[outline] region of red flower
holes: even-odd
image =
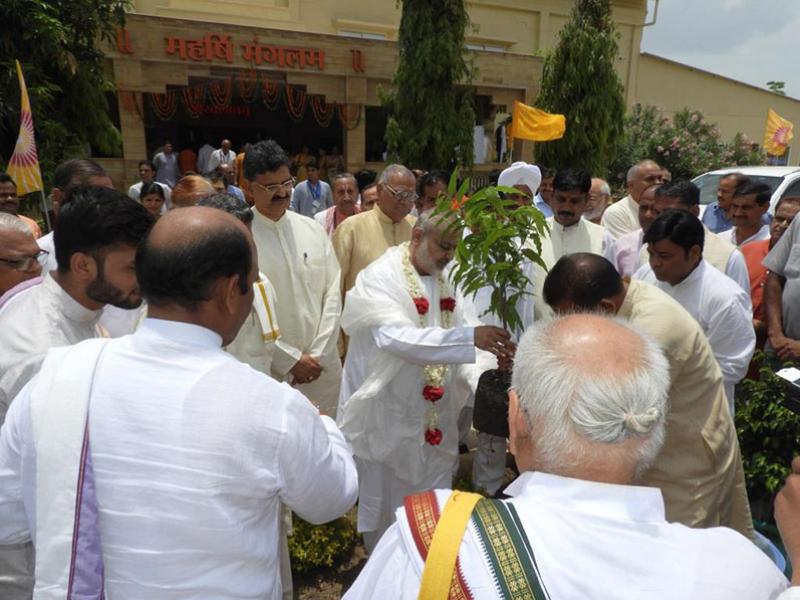
[[[451,297],[448,297],[440,299],[440,310],[452,312],[456,306],[456,300]]]
[[[444,394],[444,387],[440,386],[434,387],[435,386],[426,385],[423,389],[423,396],[427,401],[435,402],[442,398]]]
[[[428,312],[429,308],[429,303],[427,299],[423,297],[412,298],[417,310],[420,315],[424,315]]]
[[[425,433],[425,442],[433,446],[436,446],[440,444],[442,440],[443,436],[442,431],[437,428],[432,429],[427,429]]]

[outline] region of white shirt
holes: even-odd
[[[582,219],[573,225],[566,227],[559,224],[553,217],[547,219],[549,234],[542,241],[542,258],[549,269],[563,256],[579,252],[586,252],[601,255],[613,263],[615,251],[615,240],[603,227]]]
[[[666,522],[663,501],[659,489],[606,484],[526,471],[505,490],[518,513],[529,540],[546,589],[553,600],[603,598],[618,600],[775,600],[787,587],[786,579],[762,551],[741,535],[727,528],[694,529]],[[345,600],[377,599],[381,600],[417,598],[424,565],[411,535],[404,508],[397,511],[398,522],[386,532],[356,581],[344,596]],[[475,525],[471,519],[461,544],[459,558],[462,574],[475,600],[493,600],[499,598]],[[440,511],[449,497],[450,490],[436,490]]]
[[[107,596],[122,598],[280,598],[281,590],[278,568],[279,515],[282,502],[306,519],[318,523],[342,516],[355,502],[357,485],[354,465],[345,441],[330,419],[320,416],[311,404],[297,391],[246,366],[221,349],[221,338],[214,331],[186,323],[147,319],[135,334],[109,342],[97,368],[90,397],[89,430],[99,512]],[[25,514],[31,515],[36,483],[35,457],[29,401],[32,386],[27,386],[14,404],[0,439],[0,544],[24,535]]]
[[[601,223],[612,236],[614,239],[618,239],[622,236],[638,229],[641,227],[638,216],[639,207],[637,202],[629,195],[609,206],[605,211],[601,219]]]
[[[98,336],[97,323],[103,311],[86,308],[69,295],[49,274],[45,274],[41,282],[13,296],[0,311],[0,424],[10,403],[29,380],[36,374],[47,351],[53,347],[70,345]]]
[[[215,149],[210,144],[206,143],[199,149],[198,153],[197,166],[199,174],[203,175],[210,171],[208,167],[209,160]]]
[[[613,264],[622,277],[630,277],[640,267],[640,254],[643,244],[643,237],[644,233],[642,229],[637,230],[623,235],[616,240]]]
[[[734,387],[746,374],[755,349],[755,335],[752,325],[752,308],[750,296],[728,277],[703,260],[685,279],[675,286],[657,280],[649,264],[644,265],[634,274],[634,278],[648,282],[663,290],[684,307],[700,325],[706,335],[722,373],[729,405],[733,407]]]
[[[770,225],[764,224],[756,233],[748,237],[740,243],[737,242],[736,227],[734,227],[718,234],[722,239],[729,242],[735,246],[742,246],[750,242],[766,240],[770,239]]]
[[[341,364],[337,347],[341,309],[340,268],[327,233],[313,220],[288,210],[278,221],[270,220],[254,209],[253,234],[258,251],[259,268],[274,286],[277,304],[281,307],[281,336],[272,363],[273,376],[280,380],[292,378],[289,372],[304,352],[319,359],[324,370],[320,378],[309,384],[300,384],[298,389],[320,406],[323,414],[334,415],[338,399],[341,380]]]
[[[209,157],[205,172],[210,172],[215,170],[220,164],[227,164],[233,166],[237,155],[230,149],[226,154],[221,148],[213,151]]]
[[[164,202],[162,205],[161,213],[164,214],[171,208],[171,188],[167,185],[163,183],[154,181],[162,190],[164,194]],[[132,200],[140,201],[140,194],[143,183],[141,181],[130,186],[127,194]]]

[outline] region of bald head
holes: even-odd
[[[11,214],[0,212],[0,260],[0,296],[22,282],[40,275],[42,267],[36,259],[39,249],[35,239],[28,226],[16,216]]]
[[[248,280],[255,258],[252,239],[246,226],[236,218],[218,209],[205,207],[189,207],[171,211],[159,219],[137,253],[136,264],[137,275],[143,295],[152,306],[176,304],[188,310],[196,310],[201,303],[211,300],[214,285],[222,278],[238,277],[238,285],[242,294],[247,293],[249,288]]]
[[[655,162],[649,159],[641,161],[630,168],[626,178],[628,192],[634,201],[638,202],[642,191],[650,186],[663,183],[664,170]]]
[[[543,295],[546,302],[557,312],[567,312],[577,310],[599,310],[603,301],[624,295],[624,285],[621,277],[612,264],[602,256],[590,253],[576,253],[562,257],[553,267],[548,274],[543,287]]]
[[[624,320],[592,314],[573,314],[547,322],[539,322],[523,336],[517,351],[513,379],[516,401],[521,409],[530,439],[532,465],[547,472],[580,478],[607,481],[631,479],[649,465],[655,457],[662,443],[669,380],[667,363],[657,344]]]

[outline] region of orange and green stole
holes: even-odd
[[[469,519],[475,524],[484,558],[489,567],[499,597],[510,600],[549,600],[550,596],[544,587],[534,553],[515,508],[510,503],[482,498],[474,506]],[[404,506],[413,539],[423,561],[427,561],[436,528],[441,516],[435,493],[430,491],[405,498]],[[472,595],[465,581],[459,560],[456,559],[448,596],[448,600],[473,600]],[[461,544],[462,537],[447,540],[447,544]],[[425,600],[440,600],[436,598],[425,598]]]

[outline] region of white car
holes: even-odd
[[[700,197],[701,211],[704,211],[707,205],[717,200],[717,191],[719,180],[725,175],[732,173],[741,173],[753,180],[769,185],[773,192],[770,202],[769,214],[773,214],[776,205],[781,198],[795,196],[800,198],[800,167],[756,166],[744,166],[721,169],[705,173],[692,180],[700,189]]]

